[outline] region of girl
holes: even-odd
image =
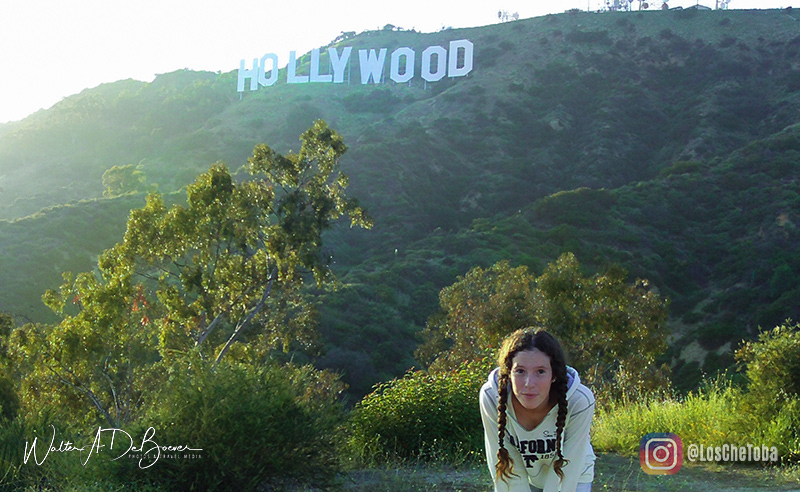
[[[576,371],[566,365],[564,351],[555,337],[541,329],[524,329],[513,333],[504,341],[498,356],[498,368],[492,372],[480,392],[480,403],[488,464],[497,492],[590,492],[593,478],[595,456],[591,447],[589,433],[595,402],[592,392],[581,383]]]

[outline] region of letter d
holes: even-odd
[[[451,41],[449,46],[448,67],[448,77],[456,77],[465,76],[473,70],[473,43],[465,39],[460,40]],[[459,67],[458,61],[460,49],[462,50],[464,55],[463,64]]]

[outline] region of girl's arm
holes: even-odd
[[[551,468],[543,492],[575,492],[579,479],[585,470],[586,455],[588,454],[590,445],[590,431],[595,405],[595,400],[590,390],[585,387],[580,387],[569,401],[568,413],[565,425],[562,452],[564,459],[570,461],[561,468],[564,476],[562,481]]]
[[[484,430],[486,455],[488,467],[495,486],[495,492],[530,492],[530,486],[527,479],[527,472],[522,457],[517,448],[511,444],[506,432],[504,446],[508,451],[513,464],[512,472],[515,476],[508,477],[507,482],[496,478],[497,453],[499,449],[497,414],[497,396],[493,391],[489,391],[488,384],[481,389],[480,396],[480,404],[481,414]]]

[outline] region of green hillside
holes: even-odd
[[[682,11],[596,14],[568,13],[482,27],[426,34],[394,30],[367,32],[332,45],[357,49],[411,47],[416,51],[466,38],[475,46],[474,70],[467,76],[426,84],[417,76],[408,84],[342,84],[286,84],[285,77],[274,86],[236,93],[237,71],[221,74],[180,71],[159,76],[151,83],[122,81],[86,90],[20,122],[0,126],[0,308],[28,320],[51,321],[38,296],[59,284],[62,270],[90,270],[97,255],[120,238],[128,210],[145,202],[142,193],[104,199],[102,173],[115,165],[135,164],[146,176],[146,185],[167,193],[178,190],[214,162],[221,160],[234,169],[243,164],[256,143],[264,142],[282,152],[298,147],[297,136],[319,117],[342,134],[349,148],[342,165],[350,180],[349,193],[360,200],[376,221],[371,231],[336,229],[326,237],[344,290],[319,295],[325,339],[317,365],[343,370],[355,394],[414,365],[415,335],[438,309],[437,292],[474,266],[487,266],[503,258],[539,272],[562,252],[573,251],[589,272],[617,261],[634,276],[647,278],[671,302],[670,324],[676,336],[666,357],[683,388],[692,387],[701,375],[730,365],[737,342],[788,318],[800,319],[800,258],[797,227],[800,218],[800,94],[800,33],[795,20],[783,11]],[[308,54],[298,70],[308,74]],[[354,54],[352,74],[359,68]]]

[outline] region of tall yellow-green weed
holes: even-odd
[[[651,397],[636,401],[611,402],[600,406],[595,415],[592,432],[592,443],[596,450],[633,454],[638,452],[640,441],[645,434],[670,432],[678,435],[686,446],[693,443],[709,446],[737,443],[751,440],[752,418],[743,411],[743,392],[721,377],[703,388],[684,397]]]

